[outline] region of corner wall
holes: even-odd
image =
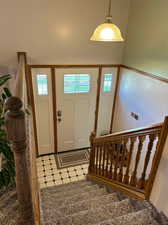
[[[168,7],[168,1],[164,0],[131,0],[128,30],[128,33],[123,61],[123,64],[160,76],[167,77],[168,79],[168,43],[167,39],[168,33],[168,27],[167,25],[168,15],[167,11]]]

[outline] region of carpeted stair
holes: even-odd
[[[166,217],[158,212],[149,202],[131,199],[117,192],[107,189],[103,186],[100,186],[89,181],[81,181],[72,183],[46,188],[41,190],[41,201],[42,207],[41,211],[42,215],[42,225],[168,225],[168,222]],[[19,209],[17,198],[16,191],[11,189],[2,194],[0,192],[0,225],[18,225],[19,214],[18,207]]]
[[[64,185],[46,188],[41,190],[41,198],[43,221],[43,225],[157,225],[161,224],[163,225],[167,225],[168,223],[163,220],[161,216],[157,213],[150,203],[146,201],[141,201],[129,198],[111,190],[110,192],[103,186],[99,186],[98,184],[94,184],[90,181],[78,181],[80,182],[75,182]]]
[[[19,213],[19,209],[18,211],[19,206],[18,204],[16,190],[14,189],[10,189],[6,191],[5,192],[0,194],[0,225],[18,225]]]

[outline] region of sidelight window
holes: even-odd
[[[103,89],[104,92],[110,92],[112,89],[112,74],[104,74],[104,78]]]
[[[38,74],[40,75],[37,75],[37,87],[38,95],[48,95],[48,79],[47,75],[42,74]]]

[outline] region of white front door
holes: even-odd
[[[90,133],[94,130],[95,113],[96,105],[97,85],[98,73],[98,69],[92,69],[88,68],[82,69],[75,68],[71,69],[55,69],[56,83],[56,95],[57,115],[58,151],[59,152],[70,150],[85,148],[89,147],[89,137]]]

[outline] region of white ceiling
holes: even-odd
[[[66,64],[107,63],[120,63],[124,44],[122,43],[97,43],[89,41],[89,38],[97,25],[103,22],[107,10],[108,0],[27,0],[2,0],[0,8],[0,67],[7,66],[13,67],[16,63],[16,51],[26,51],[28,54],[30,64]],[[126,32],[128,20],[128,16],[129,0],[112,0],[112,10],[113,22],[117,24],[121,29],[124,37],[126,37]]]

